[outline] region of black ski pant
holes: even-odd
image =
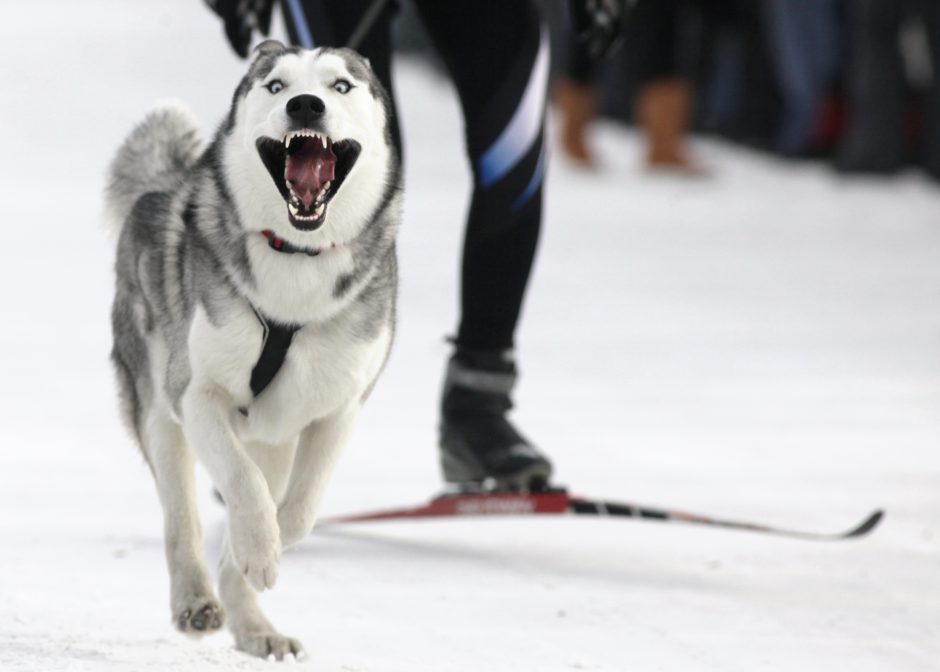
[[[547,37],[543,32],[538,11],[533,0],[412,0],[458,91],[465,123],[465,139],[474,179],[472,198],[465,231],[461,284],[461,317],[456,339],[459,347],[498,349],[514,347],[514,335],[533,261],[540,228],[544,164],[543,131],[549,60]],[[291,38],[299,47],[344,46],[373,1],[369,0],[281,0]],[[391,1],[358,49],[367,58],[386,87],[392,93],[390,24],[394,13]],[[393,135],[401,150],[400,133],[396,117]]]

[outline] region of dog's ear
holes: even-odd
[[[348,65],[350,61],[363,64],[370,70],[372,70],[372,65],[370,59],[357,51],[346,47],[341,47],[339,48],[335,48],[334,51],[345,58]]]
[[[284,52],[287,48],[280,41],[273,39],[267,39],[258,44],[253,50],[253,54],[255,58],[262,57],[260,56],[275,55]]]

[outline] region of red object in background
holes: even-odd
[[[834,92],[829,94],[821,107],[812,133],[811,146],[814,154],[830,155],[835,152],[849,129],[851,122],[851,109],[841,94]],[[922,144],[926,128],[926,102],[924,94],[913,92],[907,96],[904,111],[902,129],[905,149],[916,155],[918,147]]]
[[[814,153],[830,154],[837,148],[847,129],[847,110],[843,97],[836,93],[832,93],[827,96],[820,109],[812,135],[811,144]]]

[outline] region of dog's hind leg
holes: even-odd
[[[202,532],[196,504],[193,457],[183,439],[181,430],[173,420],[159,413],[151,413],[145,422],[141,436],[143,446],[154,475],[164,514],[165,548],[171,586],[171,611],[175,625],[182,632],[197,636],[218,630],[224,622],[223,611],[212,589],[202,552]]]
[[[248,582],[244,574],[238,566],[232,552],[228,533],[226,533],[222,556],[220,563],[219,593],[228,615],[229,628],[233,634],[238,649],[251,655],[263,658],[273,657],[280,661],[292,654],[297,660],[305,655],[303,647],[297,640],[280,634],[262,612],[258,604],[256,591]]]

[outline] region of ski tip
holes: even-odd
[[[851,531],[845,534],[845,538],[857,538],[868,534],[878,525],[884,516],[884,511],[880,509],[875,511],[864,521],[857,527]]]

